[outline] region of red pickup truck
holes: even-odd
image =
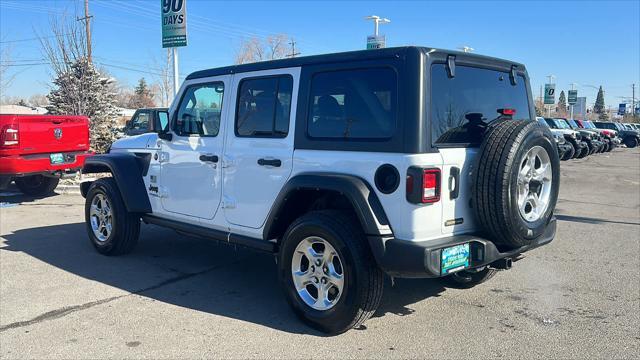
[[[36,196],[42,196],[53,192],[62,176],[74,174],[82,167],[87,156],[93,155],[89,150],[89,129],[87,116],[46,115],[0,115],[0,189],[5,189],[13,179],[17,187],[25,194]]]

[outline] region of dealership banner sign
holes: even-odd
[[[162,44],[163,48],[180,47],[187,46],[187,35],[186,0],[161,0],[162,32]]]
[[[545,84],[544,100],[544,104],[547,105],[551,105],[555,103],[555,84]]]
[[[576,90],[568,90],[568,103],[569,105],[573,105],[576,104],[577,100],[577,95],[578,91]]]

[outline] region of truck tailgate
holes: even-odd
[[[83,116],[51,115],[16,115],[13,121],[18,123],[19,133],[19,153],[24,155],[28,154],[51,153],[62,152],[85,151],[89,149],[89,139],[88,122],[87,118]]]

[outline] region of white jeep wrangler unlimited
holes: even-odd
[[[525,252],[552,241],[557,224],[553,215],[559,187],[559,162],[557,149],[550,130],[536,121],[527,72],[522,64],[473,54],[418,47],[403,47],[287,59],[198,71],[189,75],[169,110],[169,125],[160,131],[115,141],[108,154],[88,158],[83,173],[110,172],[113,176],[82,185],[88,234],[93,246],[105,256],[129,253],[138,241],[141,221],[216,240],[261,250],[277,255],[281,285],[294,311],[307,325],[335,335],[360,325],[374,313],[382,297],[384,273],[394,277],[441,277],[454,286],[469,287],[491,278],[497,269],[506,269]]]

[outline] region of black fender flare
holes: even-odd
[[[263,239],[273,239],[274,226],[281,213],[286,208],[288,200],[297,192],[302,190],[321,191],[333,191],[345,196],[350,202],[366,235],[387,236],[392,234],[388,219],[380,202],[377,195],[368,182],[356,176],[336,173],[303,173],[293,177],[284,185],[273,204],[265,223],[263,234]]]
[[[97,155],[87,158],[82,169],[82,174],[95,173],[110,172],[117,184],[128,212],[141,213],[152,213],[152,208],[147,193],[146,187],[143,180],[144,173],[146,172],[144,161],[133,154],[123,153],[111,153],[107,154]],[[92,182],[85,182],[81,184],[81,192],[83,197],[85,197]]]

